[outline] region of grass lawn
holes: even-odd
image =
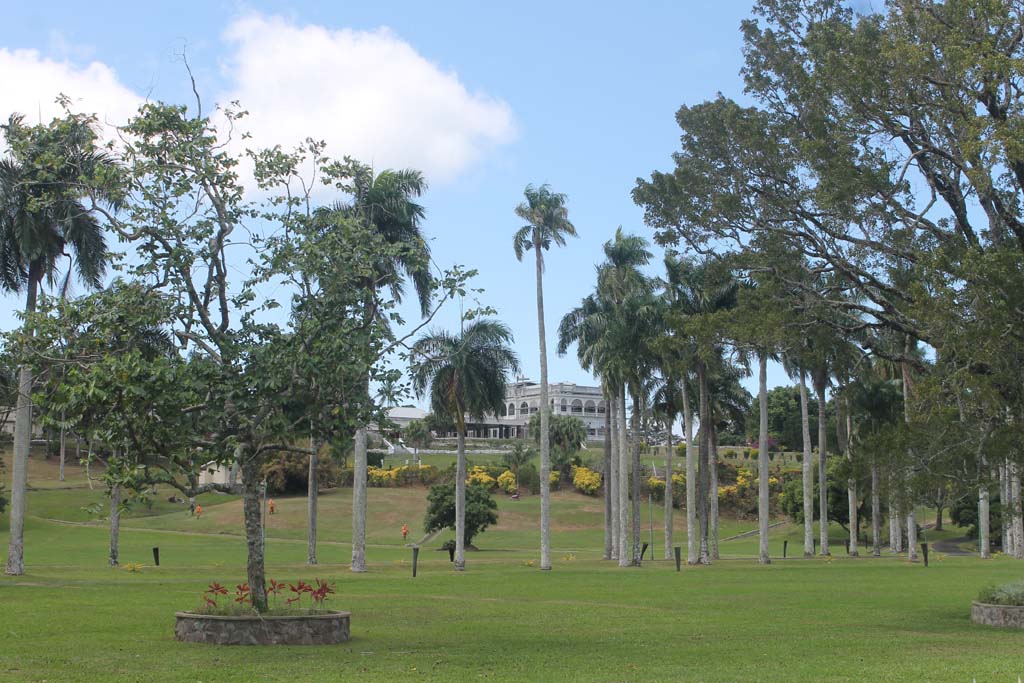
[[[480,536],[465,573],[452,573],[446,553],[431,551],[452,534],[442,532],[421,555],[420,576],[411,578],[410,550],[402,546],[399,529],[404,521],[418,537],[426,498],[423,489],[370,489],[369,573],[348,573],[351,497],[347,489],[322,495],[320,567],[305,566],[304,499],[280,498],[268,535],[268,576],[287,581],[318,576],[337,583],[333,606],[353,611],[351,642],[325,647],[230,648],[178,643],[173,638],[174,611],[196,606],[208,581],[236,584],[244,579],[240,502],[229,496],[205,496],[203,518],[198,520],[165,498],[151,509],[135,509],[122,520],[121,561],[147,564],[139,573],[105,568],[107,527],[81,508],[103,500],[72,467],[62,489],[52,481],[49,463],[34,463],[25,577],[0,577],[3,623],[0,638],[0,681],[370,681],[374,680],[643,681],[1013,681],[1024,672],[1024,633],[979,628],[969,622],[969,601],[982,586],[1021,578],[1022,564],[1002,557],[984,563],[972,557],[934,557],[928,569],[899,558],[776,561],[766,568],[755,565],[756,536],[722,542],[723,560],[710,567],[675,569],[673,563],[658,561],[625,571],[600,560],[601,501],[562,491],[552,501],[555,571],[541,572],[527,563],[536,559],[538,498],[500,499],[500,523]],[[782,539],[798,550],[801,529],[788,524],[773,530],[772,549],[780,555]],[[753,522],[723,520],[722,538],[752,529]],[[150,548],[160,546],[162,566],[153,568]],[[833,529],[833,547],[842,551],[841,529]],[[6,515],[0,525],[0,544],[6,549]],[[662,544],[655,508],[655,547]],[[677,542],[686,542],[679,513]],[[942,534],[964,535],[956,528]]]

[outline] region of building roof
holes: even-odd
[[[414,407],[395,407],[388,409],[387,414],[388,418],[392,420],[406,420],[423,419],[427,416],[427,411]]]

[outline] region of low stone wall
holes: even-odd
[[[972,602],[971,618],[974,623],[991,626],[1010,628],[1024,628],[1024,606],[1006,606]]]
[[[288,616],[230,616],[206,615],[188,612],[177,612],[175,634],[178,641],[226,645],[312,645],[335,644],[347,641],[350,636],[350,612],[331,612],[323,614]]]

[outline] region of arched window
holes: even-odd
[[[606,410],[606,405],[604,401],[600,401],[597,405],[597,414],[601,414],[601,415],[605,414]]]
[[[588,400],[584,406],[584,412],[588,414],[595,414],[596,410],[596,404],[592,401]]]
[[[581,414],[583,411],[583,402],[579,399],[574,399],[571,404],[571,412],[574,414]]]
[[[529,414],[529,407],[528,405],[525,401],[520,404],[519,413],[520,415],[524,415]]]

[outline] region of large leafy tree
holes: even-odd
[[[538,187],[529,184],[524,191],[525,200],[516,207],[515,214],[527,223],[517,230],[513,238],[513,249],[517,259],[521,261],[526,253],[533,251],[535,259],[540,370],[540,422],[541,554],[540,569],[551,570],[550,543],[550,459],[549,430],[550,408],[548,393],[547,349],[543,294],[544,251],[549,250],[552,245],[565,246],[566,237],[576,236],[576,229],[569,220],[566,204],[567,198],[564,194],[554,192],[545,184]]]
[[[98,147],[94,118],[70,113],[45,125],[26,126],[21,117],[14,114],[2,128],[9,152],[0,162],[0,287],[9,292],[25,292],[25,314],[33,313],[43,281],[53,283],[63,267],[69,279],[74,272],[88,287],[100,287],[106,270],[107,253],[104,230],[93,208],[97,202],[115,207],[120,198],[114,162]],[[9,547],[5,572],[16,576],[24,573],[24,524],[26,507],[27,469],[32,427],[31,397],[33,378],[29,366],[19,368],[12,479]],[[30,323],[26,322],[26,333],[31,333]]]
[[[510,347],[513,337],[508,327],[495,320],[480,318],[468,323],[458,335],[439,330],[428,333],[416,341],[412,349],[412,385],[419,396],[429,396],[432,412],[450,419],[455,424],[457,435],[457,461],[455,491],[456,571],[465,569],[466,481],[467,473],[465,443],[467,418],[483,419],[486,414],[498,414],[504,405],[508,375],[519,370],[518,358]]]

